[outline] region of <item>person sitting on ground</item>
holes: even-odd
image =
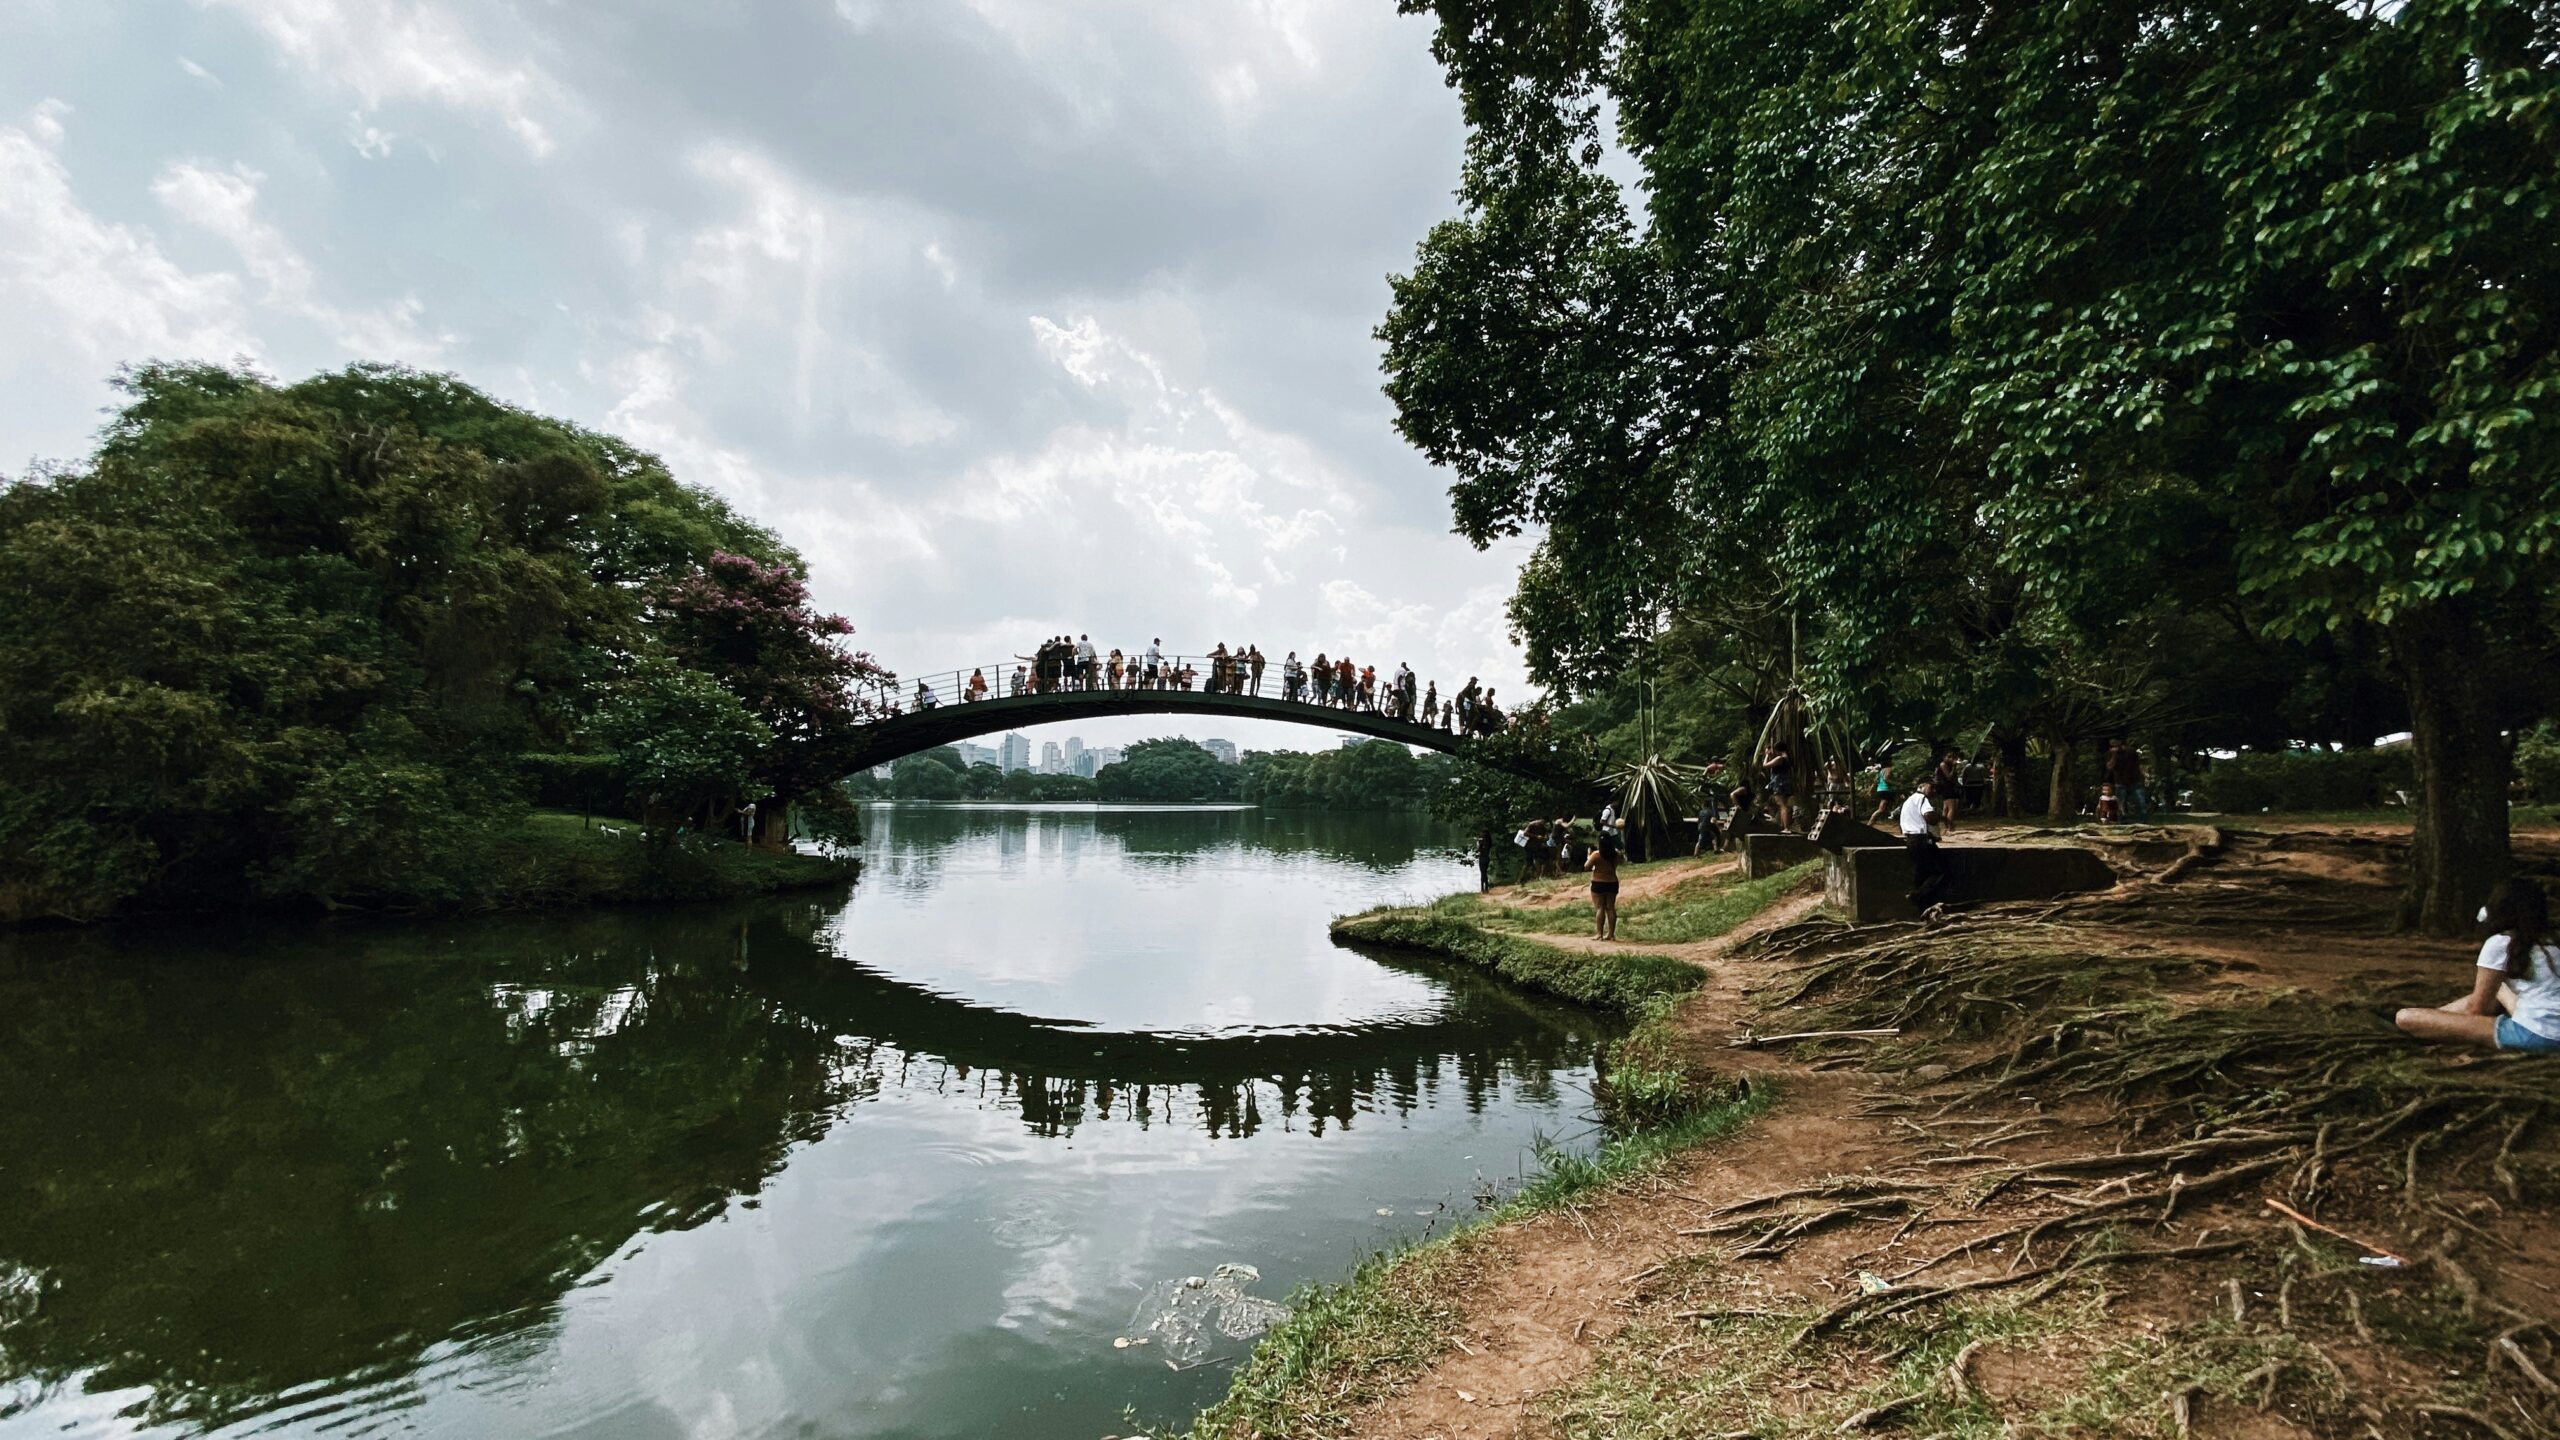
[[[1619,884],[1618,871],[1620,860],[1618,833],[1614,828],[1604,826],[1599,829],[1596,842],[1587,863],[1591,876],[1590,889],[1595,915],[1595,940],[1611,941],[1615,939]]]
[[[2530,879],[2509,879],[2495,887],[2479,917],[2493,932],[2478,953],[2471,992],[2436,1008],[2400,1008],[2392,1018],[2398,1029],[2418,1038],[2517,1051],[2560,1052],[2560,946],[2552,942],[2546,891]]]

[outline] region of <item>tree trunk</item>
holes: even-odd
[[[2507,791],[2511,760],[2502,735],[2491,680],[2494,663],[2484,631],[2470,606],[2451,602],[2408,613],[2386,630],[2395,672],[2409,701],[2417,791],[2409,876],[2399,916],[2402,927],[2436,935],[2466,935],[2488,890],[2508,873],[2511,861]]]
[[[2056,737],[2050,743],[2053,762],[2047,805],[2047,817],[2055,822],[2066,821],[2077,813],[2077,797],[2074,773],[2075,741]]]
[[[759,807],[756,818],[757,833],[754,842],[756,848],[774,851],[785,851],[791,849],[791,806],[779,800],[769,800]]]
[[[1995,728],[1989,738],[1996,757],[1996,778],[1987,806],[1990,815],[2005,818],[2022,818],[2026,813],[2023,776],[2026,772],[2026,741],[2023,735]]]

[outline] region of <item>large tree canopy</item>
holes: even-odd
[[[1715,613],[1738,586],[1798,618],[1815,701],[1857,724],[1916,695],[2010,732],[2072,724],[2056,690],[2133,665],[2202,616],[2248,644],[2332,645],[2378,656],[2402,691],[2416,738],[2420,800],[2409,919],[2453,929],[2506,864],[2505,732],[2548,703],[2544,590],[2560,533],[2560,9],[2508,0],[2011,5],[1905,0],[1406,0],[1439,17],[1439,48],[1472,126],[1461,215],[1431,232],[1381,331],[1403,431],[1451,473],[1458,528],[1479,540],[1536,526],[1543,549],[1513,609],[1543,679],[1590,684],[1686,612]],[[1610,174],[1610,142],[1641,170],[1632,197]]]
[[[467,899],[490,831],[519,814],[543,761],[591,760],[673,823],[766,796],[792,801],[827,779],[806,758],[828,727],[843,724],[869,663],[840,649],[843,621],[806,610],[799,559],[771,535],[619,441],[500,404],[449,378],[368,365],[283,386],[238,369],[149,365],[123,378],[126,399],[87,466],[0,488],[0,914],[95,915],[123,904],[182,905],[257,899]]]

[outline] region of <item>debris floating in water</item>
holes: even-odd
[[[1141,1301],[1130,1326],[1135,1335],[1115,1342],[1115,1346],[1161,1345],[1177,1368],[1209,1358],[1221,1340],[1252,1340],[1289,1315],[1287,1306],[1245,1292],[1262,1277],[1253,1265],[1221,1263],[1209,1276],[1187,1276],[1153,1286]]]

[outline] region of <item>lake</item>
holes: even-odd
[[[436,921],[224,922],[0,936],[0,1438],[226,1434],[608,1437],[1095,1437],[1180,1420],[1217,1397],[1275,1301],[1303,1282],[1341,1278],[1367,1253],[1449,1227],[1535,1169],[1535,1144],[1594,1145],[1590,1082],[1604,1024],[1452,971],[1334,947],[1330,915],[1467,887],[1471,867],[1421,818],[1197,809],[879,806],[868,811],[867,869],[854,887],[741,904]]]

